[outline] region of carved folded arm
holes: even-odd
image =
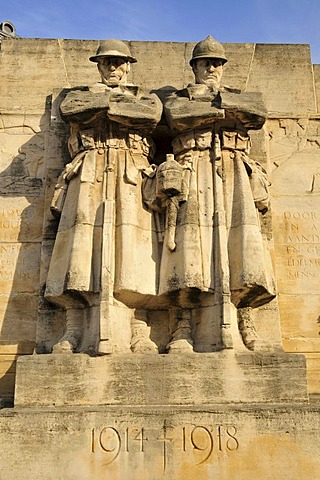
[[[109,105],[109,97],[110,93],[107,91],[100,93],[94,93],[90,91],[84,91],[78,90],[69,92],[63,101],[60,106],[60,111],[62,119],[67,123],[74,122],[76,123],[81,122],[85,122],[97,114],[106,112]]]
[[[267,115],[266,109],[262,99],[262,94],[258,92],[234,93],[232,92],[225,91],[221,93],[221,107],[225,109],[226,114],[226,118],[233,118],[240,122],[246,129],[261,129],[265,122]]]
[[[214,106],[211,101],[190,100],[187,98],[173,96],[175,97],[169,97],[165,103],[165,107],[164,108],[166,119],[170,128],[175,130],[182,131],[212,124],[216,121],[224,117],[224,110]]]
[[[138,97],[124,93],[111,93],[110,97],[108,115],[109,119],[126,126],[135,128],[136,127],[145,128],[143,129],[151,130],[159,123],[162,113],[162,103],[156,95],[152,94]]]

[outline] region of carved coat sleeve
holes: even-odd
[[[110,92],[106,90],[106,91],[97,93],[86,90],[73,90],[75,91],[70,91],[60,105],[60,111],[62,119],[67,123],[82,123],[90,120],[95,114],[106,112],[109,105],[109,98]]]
[[[112,92],[110,96],[108,112],[108,118],[117,123],[130,127],[137,128],[141,128],[144,130],[153,130],[160,121],[162,113],[162,104],[159,98],[154,94],[147,94],[139,96],[136,96],[125,93],[120,93]]]
[[[211,99],[204,97],[200,97],[196,100],[192,100],[185,96],[173,94],[166,99],[164,107],[165,115],[170,129],[178,131],[183,131],[203,126],[210,125],[219,119],[224,118],[224,111],[221,109],[216,107]]]
[[[69,92],[60,107],[61,116],[64,121],[68,123],[88,123],[98,115],[104,115],[111,120],[117,123],[130,127],[151,130],[157,125],[161,118],[162,110],[162,103],[155,94],[135,95],[129,92],[115,92],[108,90],[98,92],[76,90]]]

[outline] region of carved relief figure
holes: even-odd
[[[250,310],[270,301],[276,295],[270,258],[261,233],[259,222],[259,211],[263,214],[268,210],[268,181],[264,169],[250,158],[250,139],[248,133],[249,129],[261,129],[265,121],[265,110],[259,93],[243,93],[221,85],[223,67],[227,60],[224,50],[221,44],[209,36],[195,46],[190,64],[195,76],[195,83],[167,97],[165,104],[165,113],[168,124],[174,135],[172,156],[158,169],[157,176],[161,176],[163,171],[181,170],[180,188],[163,190],[166,194],[166,223],[160,273],[159,294],[171,298],[170,318],[172,339],[168,347],[169,353],[193,351],[193,344],[191,320],[198,307],[211,306],[220,321],[221,333],[220,348],[233,348],[234,337],[231,326],[232,305],[238,309],[238,319],[243,342],[249,349],[258,349],[263,342],[258,337],[250,316]]]
[[[60,108],[62,119],[70,125],[69,149],[72,160],[66,167],[59,178],[52,205],[52,213],[61,216],[46,283],[45,299],[66,309],[66,326],[64,335],[53,348],[54,353],[76,351],[80,349],[84,323],[89,316],[100,319],[99,353],[108,353],[108,319],[110,304],[117,295],[128,307],[133,309],[131,350],[141,352],[157,352],[157,347],[148,337],[144,306],[149,295],[153,294],[156,281],[156,260],[153,256],[154,231],[152,227],[152,215],[143,204],[141,192],[142,172],[148,169],[154,153],[154,144],[149,135],[161,118],[162,105],[157,96],[143,93],[137,86],[128,84],[127,79],[131,64],[136,62],[125,42],[110,39],[101,43],[95,56],[89,58],[96,63],[102,80],[91,87],[69,91]]]

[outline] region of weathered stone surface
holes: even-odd
[[[320,390],[320,362],[319,345],[316,353],[306,353],[304,354],[306,358],[307,362],[308,390],[310,394],[317,394]],[[306,347],[309,349],[309,345]],[[318,395],[316,398],[318,399]]]
[[[27,39],[15,39],[12,41],[7,41],[2,43],[1,66],[1,70],[4,77],[11,78],[11,82],[1,82],[0,96],[5,100],[2,103],[2,109],[14,110],[28,109],[28,112],[43,111],[46,103],[46,97],[52,93],[53,88],[59,87],[70,86],[69,74],[66,68],[65,59],[66,56],[63,47],[63,41],[57,40]],[[22,71],[37,71],[37,89],[35,89],[34,77],[26,74],[22,83],[21,78],[14,73],[18,67]],[[86,58],[85,64],[89,65],[86,53],[86,48],[83,49],[85,42],[80,42],[78,45],[82,44],[83,57]],[[92,52],[92,45],[97,42],[90,42]],[[75,78],[76,86],[79,79]],[[74,63],[78,63],[79,57]]]
[[[15,381],[16,363],[17,355],[6,355],[1,352],[0,355],[0,386],[1,398],[13,398],[13,394]]]
[[[18,134],[13,134],[9,129],[9,133],[1,131],[0,136],[0,145],[1,159],[0,190],[1,196],[9,197],[13,196],[16,198],[24,196],[31,200],[40,196],[43,191],[43,185],[44,165],[43,161],[44,151],[44,133],[39,133],[34,136]],[[19,129],[20,133],[22,129],[20,125]]]
[[[5,359],[4,355],[0,355],[0,365],[4,367],[2,371],[0,386],[0,396],[7,397],[12,397],[15,377],[15,360],[18,355],[25,353],[31,354],[34,346],[36,326],[35,320],[37,313],[38,302],[40,255],[42,235],[43,211],[43,195],[45,132],[47,119],[44,115],[16,112],[4,112],[6,106],[2,103],[0,125],[0,164],[1,169],[0,182],[1,207],[0,212],[0,307],[1,354],[6,342],[8,349],[13,343],[18,347],[16,354],[10,359]],[[27,350],[22,351],[20,346],[29,340],[29,346]]]
[[[317,109],[317,113],[319,113],[320,111],[320,65],[313,65],[314,76],[315,88],[316,101]]]
[[[316,112],[315,101],[313,87],[313,76],[309,45],[276,45],[256,44],[247,85],[247,91],[259,91],[263,93],[268,111],[270,116],[301,116]]]
[[[47,95],[51,95],[54,88],[71,87],[90,84],[98,80],[99,75],[92,76],[92,66],[87,59],[98,46],[98,41],[31,39],[8,39],[2,43],[1,65],[2,77],[11,78],[10,84],[1,81],[0,94],[3,100],[1,108],[8,110],[26,108],[30,111],[43,111]],[[233,87],[249,91],[256,90],[262,91],[270,111],[289,114],[300,113],[316,113],[309,45],[226,44],[226,51],[229,61],[226,67],[225,83]],[[139,68],[130,73],[129,81],[149,89],[171,86],[181,88],[193,80],[192,72],[188,64],[195,43],[153,42],[137,42],[131,41],[130,45],[133,55],[138,58]],[[29,72],[36,68],[37,74],[37,89],[35,90],[32,76],[26,76],[23,82],[14,75],[16,68],[20,65]],[[155,58],[164,60],[155,63]]]
[[[19,343],[14,344],[4,343],[7,340],[4,338],[0,344],[0,400],[3,400],[3,403],[0,403],[0,408],[13,405],[13,395],[15,382],[16,362],[19,355],[29,355],[33,353],[34,346],[34,342],[22,341],[19,338]],[[10,404],[7,402],[10,401]]]
[[[147,88],[156,89],[163,87],[179,88],[182,83],[188,83],[192,78],[192,73],[187,65],[187,58],[185,55],[186,43],[168,42],[166,50],[163,49],[162,42],[143,42],[143,45],[138,42],[130,42],[130,46],[132,50],[132,54],[137,58],[139,64],[144,66],[140,69],[132,69],[132,76],[134,84],[143,85]],[[166,64],[168,67],[168,60],[170,64],[167,74],[164,77],[164,69]],[[155,55],[160,61],[155,63],[149,60]]]
[[[25,406],[112,405],[207,405],[211,403],[243,403],[302,402],[307,400],[307,394],[305,372],[305,360],[303,356],[291,355],[280,353],[244,353],[234,355],[231,351],[223,353],[206,354],[160,355],[116,355],[109,357],[91,358],[85,355],[48,355],[28,356],[19,358],[17,366],[17,383],[15,393],[15,406]]]
[[[1,197],[0,220],[0,243],[18,243],[22,242],[29,243],[33,242],[40,243],[42,236],[43,208],[42,199],[33,199],[30,203],[26,198],[22,197],[14,199],[7,197]]]
[[[318,206],[320,198],[317,173],[319,168],[320,152],[319,146],[320,134],[318,121],[305,118],[268,121],[267,128],[270,133],[269,149],[270,155],[270,163],[273,167],[271,190],[273,194],[272,210],[273,236],[275,245],[274,254],[275,265],[279,295],[279,304],[284,348],[288,351],[295,352],[319,352],[319,330],[318,319],[320,307],[319,287],[320,283],[320,264],[319,260],[320,246],[320,228]],[[309,375],[313,390],[317,380],[315,375],[313,381]]]
[[[305,293],[301,295],[297,294],[281,294],[279,298],[279,307],[282,314],[282,326],[283,344],[286,351],[301,353],[308,352],[319,352],[320,347],[319,330],[319,317],[318,313],[320,308],[320,294],[309,294],[307,298]]]
[[[217,477],[227,480],[267,479],[278,480],[285,478],[292,480],[308,480],[317,478],[320,466],[319,406],[290,405],[251,405],[207,406],[205,410],[201,407],[141,407],[91,407],[76,410],[72,408],[2,410],[0,417],[0,432],[1,449],[0,453],[1,475],[7,480],[15,480],[22,477],[26,480],[50,480],[54,478],[62,478],[68,480],[82,480],[111,478],[115,480],[206,480]]]
[[[0,317],[1,341],[10,345],[14,344],[18,344],[25,341],[34,342],[35,338],[36,328],[35,316],[37,315],[38,305],[39,300],[38,296],[38,292],[33,293],[13,292],[10,294],[4,294],[0,295]]]
[[[1,294],[16,293],[31,293],[35,292],[38,293],[39,283],[40,255],[40,244],[36,243],[0,243],[0,288]]]

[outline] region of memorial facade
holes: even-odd
[[[319,308],[320,304],[319,233],[319,67],[311,64],[308,45],[221,44],[210,35],[196,44],[146,42],[3,39],[1,55],[1,187],[2,204],[0,224],[1,272],[0,396],[3,408],[0,417],[4,478],[74,479],[113,478],[117,480],[211,478],[316,478],[320,462],[317,432],[319,417]]]

